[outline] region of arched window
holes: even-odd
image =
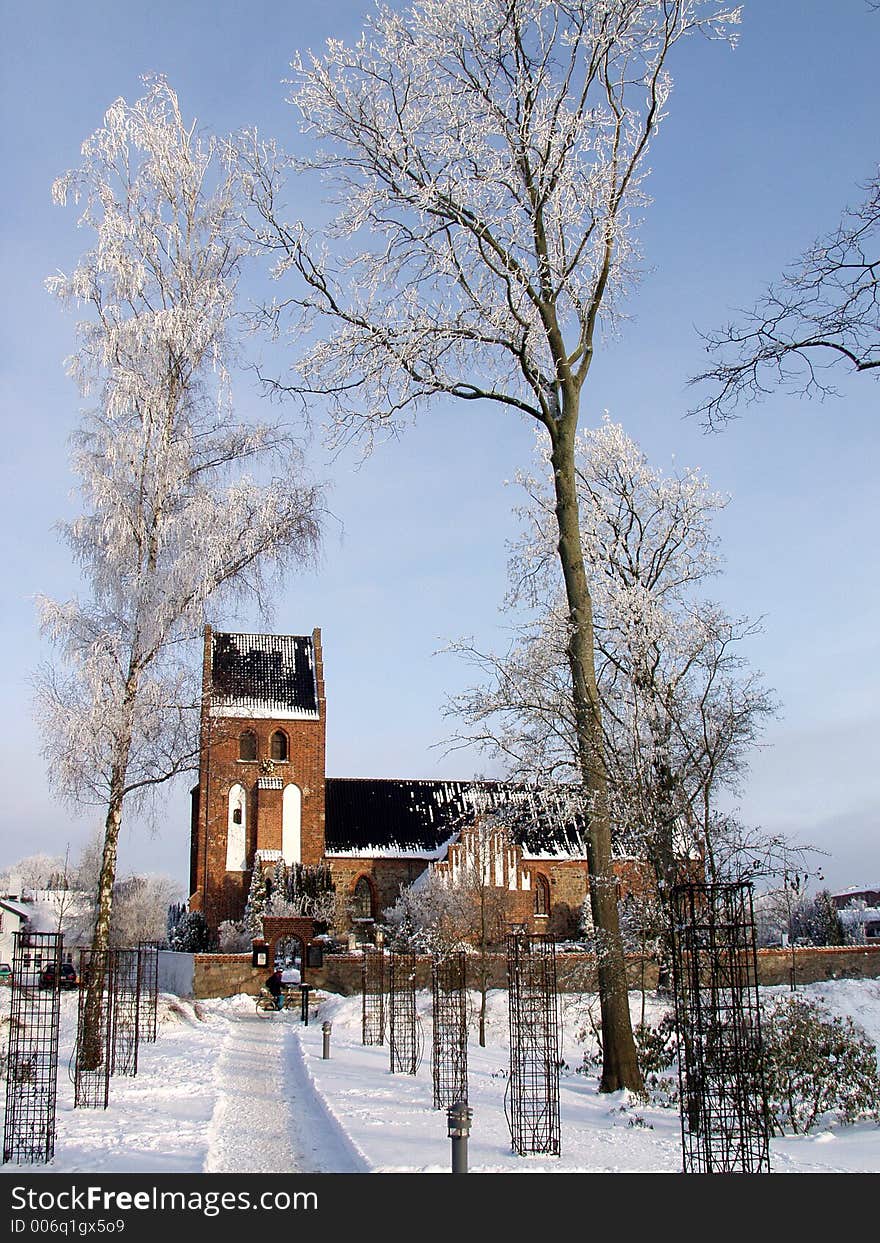
[[[301,837],[302,795],[298,786],[289,783],[284,789],[282,799],[282,857],[287,866],[301,862]]]
[[[255,734],[251,731],[246,731],[240,735],[239,744],[239,760],[246,761],[255,761],[257,758],[257,739]]]
[[[288,737],[283,731],[279,730],[272,734],[270,745],[270,758],[274,761],[287,761],[288,757]]]
[[[549,883],[546,877],[539,873],[534,876],[535,912],[536,916],[549,916],[550,912],[550,890]]]
[[[226,872],[239,872],[247,870],[246,853],[246,791],[242,785],[234,784],[229,791],[228,804]]]
[[[353,892],[352,901],[352,918],[356,920],[360,919],[368,920],[373,917],[372,889],[368,878],[363,876],[358,879]]]

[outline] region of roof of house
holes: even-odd
[[[484,814],[501,815],[510,828],[513,840],[529,858],[548,857],[584,858],[584,818],[560,795],[537,791],[505,782],[327,778],[325,796],[325,841],[328,856],[396,856],[442,859],[450,842],[464,826]]]
[[[7,898],[0,898],[0,906],[19,917],[22,920],[30,920],[32,913],[32,907],[15,900]]]
[[[314,637],[214,632],[211,637],[211,711],[216,715],[274,716],[282,718],[319,716]]]

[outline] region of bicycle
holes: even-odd
[[[256,999],[256,1011],[258,1015],[276,1013],[286,1010],[295,1010],[299,1003],[299,990],[296,986],[283,988],[283,1005],[279,1008],[272,993],[264,985]]]

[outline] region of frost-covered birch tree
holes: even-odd
[[[237,154],[241,144],[260,149],[253,133],[234,142],[201,135],[182,116],[176,95],[163,79],[154,79],[137,102],[115,101],[82,149],[82,164],[57,180],[52,190],[56,203],[81,203],[80,224],[94,240],[72,271],[51,276],[47,287],[63,304],[83,310],[70,372],[89,403],[71,443],[82,512],[60,530],[85,583],[82,597],[63,603],[41,599],[42,626],[58,647],[60,661],[38,675],[37,703],[51,783],[62,798],[103,808],[104,835],[93,946],[108,947],[117,850],[124,806],[191,765],[197,752],[198,692],[185,656],[186,642],[199,634],[209,600],[240,597],[260,601],[283,563],[308,563],[317,549],[321,511],[318,490],[306,479],[298,446],[284,426],[238,422],[231,404],[229,364],[236,345],[239,270],[254,248],[247,217],[251,181]]]
[[[340,438],[387,429],[438,396],[491,403],[540,423],[550,443],[559,552],[570,618],[567,650],[578,751],[578,771],[590,803],[588,850],[595,923],[607,932],[608,960],[599,977],[605,1039],[602,1090],[641,1086],[625,990],[611,861],[606,762],[595,672],[591,594],[581,552],[574,468],[574,441],[601,326],[613,327],[625,291],[637,275],[637,220],[645,202],[646,157],[670,97],[669,59],[677,44],[691,34],[729,38],[739,12],[713,0],[419,0],[403,13],[380,6],[353,47],[331,39],[324,54],[296,60],[293,100],[320,149],[305,165],[327,175],[339,210],[324,242],[280,221],[271,192],[263,195],[267,244],[276,249],[278,275],[295,271],[302,285],[268,312],[280,328],[287,310],[295,312],[297,339],[309,343],[287,388],[329,398]],[[272,183],[272,165],[254,171]]]
[[[730,816],[719,809],[719,795],[737,789],[750,752],[775,704],[742,650],[759,626],[746,617],[732,618],[705,593],[721,562],[712,522],[728,501],[710,488],[700,471],[685,469],[666,474],[653,467],[621,427],[606,419],[598,429],[583,430],[576,438],[575,457],[582,551],[592,593],[597,682],[609,785],[609,812],[615,849],[650,859],[661,898],[681,878],[684,859],[702,857],[712,880],[729,879],[732,864]],[[555,548],[554,496],[542,472],[518,477],[529,499],[519,511],[524,533],[511,552],[507,609],[516,622],[510,648],[502,654],[479,653],[468,642],[452,645],[484,673],[484,682],[452,700],[449,708],[467,723],[460,741],[477,742],[503,758],[512,777],[566,786],[579,777],[577,729],[572,709],[571,675],[566,653],[569,616]]]

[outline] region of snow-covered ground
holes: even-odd
[[[430,1058],[430,996],[421,993],[418,1004],[426,1047],[417,1076],[390,1075],[388,1047],[361,1045],[361,998],[325,997],[306,1028],[295,1011],[258,1017],[253,999],[245,996],[196,1003],[162,995],[158,1042],[141,1046],[138,1077],[113,1079],[107,1111],[74,1110],[67,1066],[75,1033],[76,995],[63,995],[56,1152],[51,1166],[3,1166],[4,1171],[165,1173],[204,1172],[447,1172],[451,1161],[445,1111],[434,1111]],[[674,1172],[681,1169],[678,1109],[638,1103],[622,1094],[599,1095],[594,1071],[580,1074],[585,1046],[576,1033],[588,1027],[588,1002],[579,998],[562,998],[564,1068],[561,1081],[561,1157],[513,1155],[504,1110],[508,1054],[507,993],[490,993],[486,1049],[479,1048],[474,1030],[469,1046],[469,1099],[474,1115],[468,1158],[472,1172]],[[880,1171],[880,1127],[868,1122],[849,1127],[828,1126],[807,1136],[772,1140],[771,1167],[776,1172]],[[880,981],[836,981],[802,988],[804,995],[821,995],[835,1012],[850,1015],[880,1043]],[[332,1022],[331,1058],[323,1061],[321,1021]],[[647,1017],[659,1017],[660,1005],[649,995]],[[3,1018],[8,1018],[8,989],[0,990]],[[637,1020],[642,999],[635,992],[630,999]]]

